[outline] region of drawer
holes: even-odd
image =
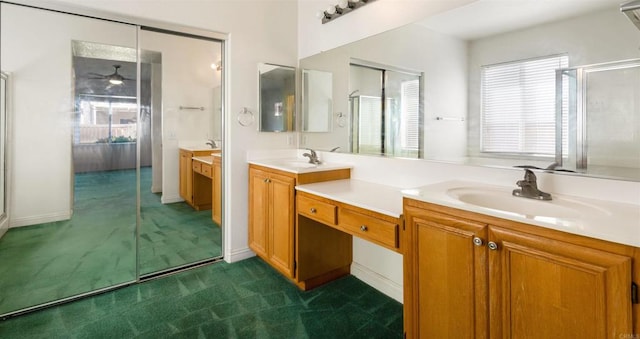
[[[336,212],[337,208],[335,205],[304,196],[298,195],[297,200],[298,213],[305,216],[325,224],[334,225],[336,224]]]
[[[205,164],[201,164],[201,169],[200,173],[207,177],[211,178],[212,176],[212,169],[211,165]]]
[[[341,208],[339,212],[339,226],[349,233],[393,249],[399,248],[399,225],[391,222],[367,215],[345,208]]]
[[[192,167],[193,171],[200,173],[201,173],[201,163],[197,161],[192,161]]]

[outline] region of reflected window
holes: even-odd
[[[77,125],[75,139],[76,144],[99,143],[111,143],[132,142],[136,142],[137,124],[137,105],[134,100],[118,99],[106,98],[106,100],[97,100],[94,98],[80,99],[79,105]]]
[[[481,77],[481,108],[482,112],[481,127],[481,152],[516,154],[523,155],[551,157],[556,155],[556,70],[568,67],[568,57],[564,55],[524,60],[482,67]],[[563,106],[568,101],[564,97]],[[565,131],[567,124],[563,123]],[[566,138],[566,131],[562,134]]]

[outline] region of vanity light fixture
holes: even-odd
[[[219,62],[213,63],[211,64],[211,68],[217,70],[215,71],[220,71],[222,67],[221,62],[222,61],[217,61]]]
[[[355,10],[362,7],[367,4],[376,1],[374,0],[339,0],[338,4],[329,6],[326,10],[317,12],[316,17],[322,20],[322,25],[332,20],[342,16]]]

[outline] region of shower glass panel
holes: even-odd
[[[637,177],[640,170],[640,60],[629,63],[621,63],[602,66],[585,70],[584,77],[584,121],[585,141],[582,145],[589,145],[584,152],[585,164],[589,174],[610,173],[614,170],[615,176],[626,177]]]
[[[11,229],[0,239],[0,315],[136,281],[136,141],[136,76],[135,72],[137,35],[135,26],[9,4],[1,3],[0,68],[11,76],[11,161],[7,166],[12,173],[9,209]],[[118,82],[114,74],[124,77],[124,82]]]
[[[421,94],[421,75],[392,70],[385,66],[366,66],[355,64],[350,64],[350,80],[351,152],[362,154],[382,154],[403,157],[418,158],[422,157],[423,131],[420,127],[422,118],[420,102]]]
[[[222,241],[220,220],[213,211],[221,210],[220,200],[212,198],[213,192],[220,192],[221,179],[220,168],[214,165],[214,159],[219,163],[222,134],[221,97],[221,70],[211,66],[222,58],[222,43],[208,38],[176,35],[141,28],[140,32],[141,66],[141,136],[150,140],[140,144],[140,186],[141,222],[139,244],[139,269],[142,276],[166,271],[207,261],[222,256]],[[193,192],[206,201],[201,205],[194,206],[182,200],[179,187],[181,175],[188,175]],[[185,158],[180,157],[181,150],[197,153],[199,159]],[[187,161],[187,166],[180,168],[182,159]]]
[[[385,89],[384,93],[387,99],[386,111],[387,117],[385,120],[386,128],[385,149],[387,154],[398,157],[420,158],[421,145],[422,143],[420,129],[420,75],[385,70]]]

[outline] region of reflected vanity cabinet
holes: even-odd
[[[295,185],[300,184],[350,178],[350,169],[345,169],[307,173],[292,173],[257,165],[249,164],[249,247],[260,257],[284,275],[290,279],[294,279],[295,275],[295,204]]]
[[[221,157],[213,155],[212,176],[212,190],[213,194],[212,201],[212,220],[219,226],[221,225],[222,205],[222,176]]]
[[[198,197],[195,196],[194,183],[194,170],[198,171],[197,165],[194,169],[194,162],[192,158],[195,156],[210,156],[213,150],[196,150],[196,151],[185,149],[180,149],[179,170],[179,192],[181,197],[191,206],[198,210],[208,208],[206,207],[211,205],[211,197],[203,199],[209,201],[203,204],[198,202]]]
[[[404,211],[407,230],[404,275],[405,330],[408,338],[613,338],[628,337],[639,333],[634,282],[639,282],[640,254],[638,248],[580,236],[404,198]]]

